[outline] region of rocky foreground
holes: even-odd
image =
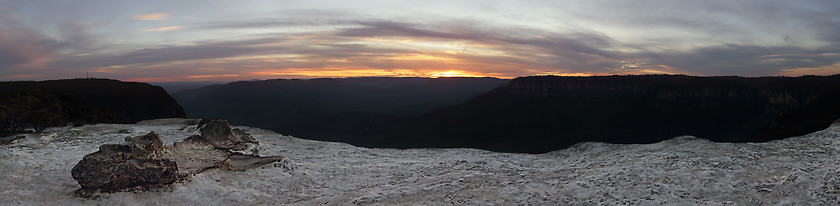
[[[87,197],[97,196],[101,192],[111,192],[145,190],[158,187],[167,186],[177,181],[186,181],[195,175],[210,169],[237,170],[246,170],[276,163],[284,159],[280,156],[259,156],[258,141],[248,134],[238,129],[232,129],[226,121],[219,119],[193,121],[196,125],[197,134],[191,136],[170,146],[164,146],[158,134],[152,131],[147,134],[138,136],[125,138],[125,143],[119,144],[104,144],[99,147],[99,151],[86,155],[71,171],[73,178],[77,180],[81,186],[80,195]]]
[[[840,202],[840,124],[836,123],[827,129],[809,135],[764,143],[715,143],[687,136],[652,144],[621,145],[600,143],[581,143],[566,149],[537,155],[488,152],[474,149],[366,149],[344,144],[299,139],[256,128],[235,127],[253,136],[259,143],[258,149],[263,156],[285,156],[290,163],[241,171],[212,169],[197,174],[191,179],[165,187],[142,191],[107,193],[95,198],[80,197],[76,191],[81,188],[71,175],[72,168],[87,154],[98,151],[100,144],[122,144],[125,138],[156,132],[164,145],[170,145],[194,134],[197,128],[184,119],[160,119],[131,125],[105,124],[68,128],[53,128],[0,146],[0,203],[12,205],[178,205],[244,205],[315,204],[338,205],[364,204],[477,205],[497,204],[578,205],[637,205],[775,205],[779,204],[836,205]]]

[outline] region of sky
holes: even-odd
[[[699,0],[586,0],[576,1],[534,0],[526,1],[478,0],[410,1],[388,0],[321,1],[249,0],[224,1],[194,0],[175,1],[63,0],[0,0],[0,81],[93,77],[148,82],[230,81],[260,79],[383,76],[439,77],[444,76],[486,76],[504,78],[538,75],[586,76],[591,75],[658,74],[767,76],[832,75],[840,72],[840,1],[832,0]]]

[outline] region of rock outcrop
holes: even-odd
[[[249,134],[237,129],[232,129],[226,121],[219,119],[201,121],[197,127],[199,134],[191,136],[171,146],[163,146],[159,136],[154,131],[146,135],[126,138],[126,142],[122,144],[108,144],[100,146],[100,150],[94,153],[86,155],[72,170],[72,175],[82,187],[85,192],[93,191],[110,192],[152,188],[169,184],[190,178],[196,174],[214,168],[230,170],[245,170],[259,167],[282,161],[284,157],[278,156],[272,156],[262,157],[258,155],[258,141]]]
[[[261,166],[282,160],[282,157],[276,156],[260,157],[258,154],[258,141],[250,135],[238,129],[232,129],[226,121],[218,119],[200,121],[197,128],[201,135],[194,135],[180,142],[176,142],[173,146],[167,146],[166,149],[171,158],[178,162],[179,176],[185,178],[211,168],[215,168],[239,170],[244,170]]]
[[[73,178],[77,180],[84,190],[98,190],[108,192],[139,188],[145,188],[174,183],[178,178],[178,168],[175,162],[170,159],[164,157],[164,151],[159,135],[150,131],[147,135],[126,138],[126,143],[120,144],[108,144],[100,146],[99,151],[85,156],[71,171]]]
[[[256,151],[254,146],[258,144],[258,141],[248,134],[238,129],[231,129],[229,125],[226,121],[218,119],[212,120],[203,120],[199,122],[198,127],[201,133],[201,138],[219,149],[229,149],[239,151],[249,150]]]

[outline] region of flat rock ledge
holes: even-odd
[[[140,190],[144,190],[166,186],[176,182],[184,181],[201,172],[215,168],[226,170],[247,170],[285,161],[282,156],[268,156],[262,157],[258,155],[258,141],[250,135],[238,129],[232,129],[226,121],[218,119],[200,121],[197,127],[199,134],[191,136],[170,146],[164,146],[159,136],[153,131],[145,135],[125,138],[125,143],[119,144],[107,144],[99,146],[99,151],[86,155],[71,171],[72,176],[82,187],[77,193],[82,196],[91,197],[100,192],[114,192]]]

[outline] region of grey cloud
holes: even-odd
[[[18,7],[14,4],[0,3],[0,69],[0,76],[23,74],[34,75],[32,71],[38,71],[38,76],[42,73],[64,73],[60,70],[74,69],[63,67],[66,65],[54,64],[54,60],[63,58],[67,54],[73,55],[95,50],[100,46],[96,36],[89,35],[89,31],[92,27],[67,19],[59,23],[45,26],[55,29],[55,37],[51,37],[22,22],[21,17],[8,8]]]
[[[202,42],[192,45],[178,45],[139,49],[124,53],[109,55],[96,55],[88,57],[77,57],[64,59],[55,63],[61,65],[67,65],[75,67],[99,67],[121,65],[146,64],[152,64],[182,61],[215,59],[255,55],[267,55],[292,54],[305,56],[312,60],[342,58],[357,56],[370,56],[370,53],[401,53],[406,51],[390,49],[371,48],[360,44],[327,43],[313,44],[314,40],[323,40],[327,38],[307,39],[307,35],[299,36],[279,36],[237,41]],[[264,46],[270,44],[272,46]]]
[[[476,25],[454,24],[440,24],[426,25],[386,21],[368,21],[359,23],[362,27],[342,29],[336,34],[351,37],[392,37],[396,36],[412,38],[420,38],[450,40],[460,40],[499,47],[503,50],[521,57],[530,58],[534,56],[549,55],[553,57],[543,60],[552,62],[547,64],[564,64],[577,62],[582,63],[588,61],[596,61],[592,56],[602,59],[613,59],[623,55],[619,52],[610,51],[614,40],[603,34],[582,32],[566,34],[553,33],[525,28],[510,27],[506,28],[493,28],[495,25],[480,25],[485,29],[478,29]],[[532,62],[538,64],[541,62]]]
[[[824,54],[840,52],[836,43],[817,48],[809,48],[794,46],[766,46],[747,44],[723,44],[698,48],[687,51],[678,51],[627,53],[617,52],[610,48],[617,47],[633,46],[612,40],[608,36],[595,33],[557,34],[518,28],[509,29],[524,31],[522,35],[510,36],[511,30],[497,30],[483,31],[467,26],[461,26],[459,31],[451,32],[423,28],[443,28],[454,27],[450,25],[439,25],[431,26],[391,22],[365,22],[362,27],[342,30],[339,34],[348,36],[379,37],[398,36],[455,40],[463,40],[496,45],[521,57],[538,56],[533,52],[540,52],[541,57],[532,58],[525,64],[547,66],[559,68],[569,68],[582,72],[602,72],[617,68],[621,59],[648,58],[650,65],[667,65],[698,74],[763,76],[777,74],[783,70],[831,65],[840,62],[836,57]],[[822,27],[815,28],[831,34],[823,37],[832,41],[839,42],[840,22],[836,22],[838,18],[831,15],[824,15],[825,20],[812,20],[817,23],[827,21],[832,23],[820,23]],[[539,38],[527,34],[528,32],[542,33]],[[777,10],[776,6],[758,9]]]
[[[271,28],[309,27],[334,26],[357,25],[358,14],[354,14],[348,11],[332,10],[313,10],[300,9],[296,10],[285,10],[275,16],[268,18],[264,18],[241,20],[209,21],[203,22],[190,27],[196,29],[238,29]]]
[[[238,41],[199,42],[194,45],[156,47],[136,50],[122,54],[70,59],[60,63],[85,67],[118,65],[163,63],[177,61],[211,59],[264,54],[292,54],[304,56],[309,62],[282,61],[275,63],[283,67],[313,67],[329,65],[342,65],[346,66],[361,65],[377,68],[395,68],[406,67],[398,62],[376,58],[420,52],[409,48],[379,48],[357,43],[346,43],[360,37],[401,37],[450,41],[462,41],[479,44],[512,54],[512,56],[476,56],[465,54],[447,56],[452,58],[497,65],[493,72],[517,73],[525,68],[555,68],[570,72],[587,72],[606,73],[615,72],[626,59],[647,59],[649,65],[667,65],[698,74],[722,74],[758,76],[775,74],[784,69],[830,65],[838,61],[823,53],[839,52],[829,48],[815,49],[729,44],[679,51],[629,53],[614,51],[614,47],[627,47],[629,45],[616,41],[604,34],[582,32],[561,34],[523,28],[501,28],[490,25],[465,25],[454,23],[426,24],[386,21],[345,21],[333,24],[342,26],[320,33],[300,33],[289,36],[277,36]],[[332,59],[349,59],[351,63],[333,63]],[[312,43],[316,40],[325,41],[330,43]],[[269,43],[273,46],[260,46]]]
[[[294,19],[264,19],[244,21],[235,21],[213,22],[208,22],[202,23],[194,27],[198,29],[240,29],[263,28],[272,28],[295,27],[302,27],[325,26],[335,25],[344,23],[341,21],[322,21],[310,19],[304,19],[296,18]]]
[[[399,22],[385,21],[362,21],[357,23],[362,27],[344,29],[339,31],[336,35],[356,37],[374,37],[397,36],[421,38],[457,39],[464,40],[468,40],[472,39],[477,40],[481,40],[485,37],[474,31],[454,32],[447,32],[428,29],[422,29],[423,25]]]
[[[56,42],[51,40],[41,33],[19,23],[14,18],[0,13],[0,67],[8,68],[22,65],[48,57],[56,51]]]
[[[258,44],[276,41],[279,39],[270,38],[264,39],[239,41],[221,42],[204,42],[203,44],[191,45],[172,46],[138,49],[125,53],[110,55],[99,55],[88,57],[77,57],[65,59],[57,63],[79,67],[95,67],[134,64],[150,64],[177,61],[210,59],[219,58],[233,57],[259,53],[261,50],[249,47]]]
[[[304,67],[315,64],[336,65],[329,60],[350,59],[352,64],[381,68],[400,68],[399,62],[377,59],[378,57],[417,53],[420,49],[397,47],[384,48],[359,43],[358,38],[401,37],[417,39],[466,42],[467,46],[476,43],[511,55],[485,56],[465,54],[448,56],[452,58],[503,66],[494,69],[511,73],[527,68],[553,68],[571,72],[609,73],[620,67],[622,60],[646,59],[648,65],[668,65],[694,73],[714,75],[726,74],[758,76],[775,74],[784,69],[830,65],[839,61],[821,54],[836,52],[840,41],[840,18],[825,13],[828,9],[818,8],[816,14],[803,13],[802,9],[788,10],[779,2],[763,5],[751,2],[717,3],[663,1],[613,6],[609,8],[632,7],[637,9],[617,9],[614,15],[602,17],[590,15],[593,19],[623,24],[627,27],[649,27],[694,32],[715,37],[711,40],[704,39],[705,46],[718,40],[720,45],[692,49],[656,52],[650,50],[666,48],[673,42],[694,40],[672,38],[657,42],[620,42],[605,34],[585,29],[560,33],[514,25],[503,25],[491,22],[453,20],[421,23],[404,20],[380,20],[326,17],[312,18],[286,18],[208,22],[189,28],[212,30],[265,28],[283,30],[287,28],[306,27],[316,28],[317,32],[290,29],[281,35],[261,36],[251,40],[198,42],[192,45],[161,46],[153,48],[137,49],[126,53],[64,59],[55,65],[65,64],[80,67],[163,63],[177,61],[211,59],[266,54],[292,54],[305,56],[310,62],[280,61],[281,66]],[[812,24],[824,40],[834,44],[814,49],[794,46],[768,46],[745,43],[732,43],[737,35],[752,28],[773,25],[768,23],[746,27],[742,23],[728,20],[735,15],[742,15],[754,22],[764,19]],[[0,63],[15,61],[16,58],[0,59]],[[627,52],[627,47],[641,52]],[[691,12],[695,8],[704,12]],[[70,27],[66,31],[77,31]]]
[[[832,44],[834,44],[834,47],[840,47],[840,15],[832,14],[824,14],[816,18],[822,18],[813,23],[813,27],[820,31],[818,32],[819,38]],[[840,7],[838,7],[836,11],[840,11]]]
[[[565,56],[574,59],[584,58],[579,54],[591,54],[615,59],[619,54],[605,50],[611,47],[613,40],[603,34],[582,32],[567,34],[548,33],[544,31],[518,27],[494,28],[499,25],[483,24],[476,22],[453,21],[442,23],[424,24],[376,20],[345,20],[341,21],[333,20],[267,20],[263,19],[250,22],[217,22],[206,25],[202,28],[210,29],[263,28],[309,26],[324,26],[337,27],[335,35],[347,37],[400,37],[451,40],[461,40],[491,45],[506,46],[510,44],[531,47],[543,52]],[[524,54],[534,51],[522,52]]]
[[[839,53],[840,49],[833,48],[809,49],[794,47],[775,47],[744,45],[723,45],[717,46],[700,48],[685,52],[668,52],[640,54],[645,58],[649,58],[651,64],[668,65],[703,74],[762,76],[776,74],[785,69],[816,67],[831,65],[840,62],[836,57],[823,54]]]

